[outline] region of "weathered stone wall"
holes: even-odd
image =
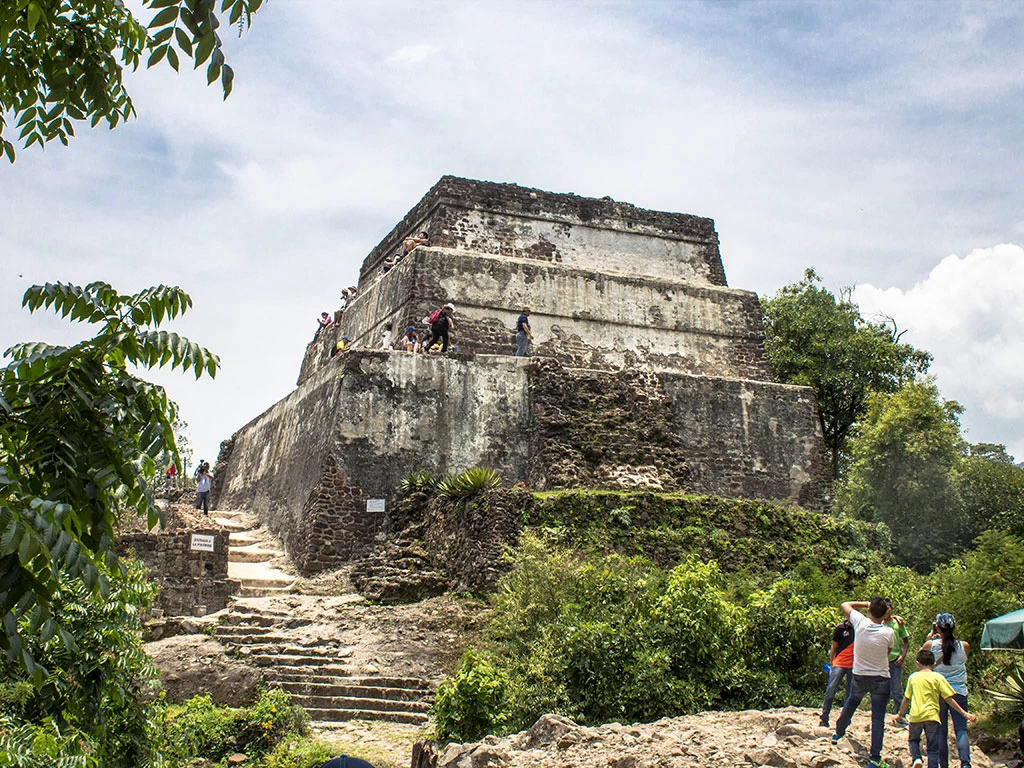
[[[823,509],[829,499],[830,479],[810,388],[642,370],[611,372],[566,370],[553,361],[539,361],[531,378],[531,396],[538,441],[528,482],[534,488],[636,487],[744,498],[790,500],[810,509]]]
[[[369,287],[343,315],[339,326],[324,333],[319,343],[308,346],[298,382],[326,363],[337,338],[346,334],[358,345],[374,348],[388,323],[397,338],[410,324],[425,332],[424,317],[448,300],[457,306],[453,339],[461,352],[473,354],[511,354],[514,349],[513,329],[521,306],[532,307],[531,326],[537,339],[532,352],[574,367],[614,369],[639,365],[688,373],[766,380],[770,378],[764,354],[760,307],[755,293],[664,279],[609,274],[524,260],[421,247]]]
[[[507,257],[535,259],[627,274],[648,275],[726,285],[713,220],[685,214],[652,211],[606,198],[599,199],[445,176],[425,196],[367,257],[360,272],[360,289],[367,288],[384,259],[396,251],[405,237],[426,230],[433,245],[454,249],[485,252]]]
[[[388,514],[366,512],[367,498],[393,499],[403,477],[415,470],[460,471],[475,465],[498,466],[514,477],[524,476],[529,456],[527,362],[510,357],[478,358],[472,362],[393,352],[356,351],[339,356],[310,377],[302,387],[234,435],[230,456],[222,470],[221,506],[252,508],[280,538],[300,569],[309,572],[334,567],[368,550],[389,529]]]
[[[228,532],[217,528],[198,530],[189,530],[172,533],[133,533],[118,538],[118,549],[121,554],[133,554],[145,564],[153,581],[161,587],[155,605],[170,615],[193,615],[196,606],[203,605],[208,614],[226,608],[229,596],[239,593],[239,582],[228,578]],[[199,552],[190,550],[192,533],[214,535],[214,552]]]

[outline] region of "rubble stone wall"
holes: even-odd
[[[239,582],[228,579],[228,532],[218,528],[197,530],[189,530],[173,533],[134,533],[118,538],[118,551],[123,554],[133,554],[145,564],[153,581],[161,587],[154,606],[171,615],[193,615],[196,606],[203,605],[208,614],[226,608],[229,596],[239,593]],[[193,533],[214,535],[214,552],[191,551],[191,538]]]
[[[346,334],[359,346],[377,347],[382,333],[389,323],[396,338],[411,324],[425,332],[424,317],[449,300],[457,306],[453,339],[460,351],[472,354],[511,354],[514,350],[514,326],[521,306],[530,305],[535,354],[554,358],[569,366],[612,369],[641,364],[658,369],[698,374],[766,380],[770,378],[764,353],[760,309],[756,295],[747,291],[654,278],[610,274],[522,259],[498,258],[490,255],[421,247],[369,287],[344,314],[338,327],[322,334],[322,340],[308,347],[299,378],[299,383],[328,361],[336,340]]]
[[[384,259],[398,250],[404,238],[426,230],[432,245],[455,249],[486,252],[505,256],[581,265],[600,270],[691,280],[724,286],[726,282],[713,221],[705,217],[647,210],[606,198],[599,199],[445,176],[440,180],[366,258],[360,274],[360,288],[368,287]]]
[[[476,465],[496,466],[512,477],[525,476],[530,450],[527,361],[509,357],[481,357],[471,363],[454,359],[357,350],[337,357],[293,393],[234,436],[230,456],[221,472],[225,479],[220,499],[222,506],[251,508],[279,536],[299,568],[308,573],[336,566],[369,550],[389,529],[388,510],[404,477],[413,471],[458,472]],[[384,513],[367,511],[367,499],[386,499],[387,509]]]

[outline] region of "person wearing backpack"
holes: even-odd
[[[516,324],[516,333],[517,347],[514,356],[521,357],[529,356],[529,345],[533,340],[533,336],[529,321],[529,317],[531,310],[529,306],[524,306]]]
[[[449,341],[449,331],[454,329],[454,324],[452,318],[455,311],[455,307],[452,303],[448,303],[431,314],[429,318],[431,329],[431,337],[429,342],[424,349],[424,352],[429,352],[432,347],[440,341],[442,345],[441,351],[443,355],[448,351]]]

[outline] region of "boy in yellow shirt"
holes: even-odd
[[[976,716],[965,711],[954,698],[955,693],[945,678],[934,671],[935,657],[931,650],[920,650],[916,657],[918,671],[912,674],[907,681],[905,696],[898,712],[890,721],[895,725],[903,717],[910,705],[908,746],[913,760],[912,768],[922,768],[920,741],[922,732],[926,736],[928,768],[939,768],[939,715],[940,701],[945,700],[948,706],[961,714],[971,723],[977,722]]]

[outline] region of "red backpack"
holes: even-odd
[[[438,323],[445,307],[441,307],[436,310],[429,316],[429,320],[430,324]]]

